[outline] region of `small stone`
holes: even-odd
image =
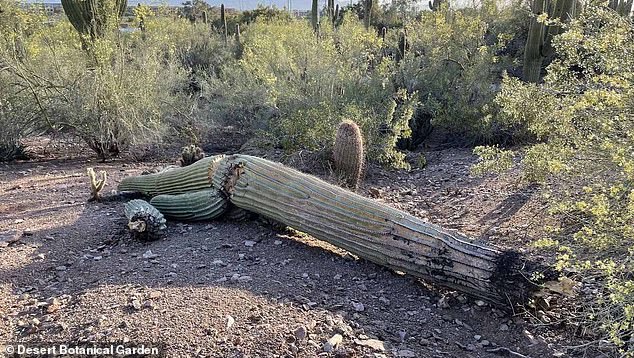
[[[145,259],[151,259],[159,257],[160,256],[151,252],[153,251],[150,250],[148,250],[141,256]]]
[[[257,242],[252,240],[246,240],[245,239],[244,244],[247,247],[251,247],[255,246]]]
[[[309,278],[309,274],[307,273],[303,273],[302,276],[302,278]]]
[[[352,302],[352,305],[355,311],[359,312],[363,312],[365,309],[364,305],[362,303]]]
[[[235,321],[235,320],[232,316],[228,315],[226,317],[226,328],[229,329],[234,325]]]
[[[484,301],[480,300],[476,300],[475,302],[476,306],[481,307],[485,306],[486,303]]]
[[[397,356],[400,357],[412,358],[417,356],[416,355],[415,352],[412,351],[407,349],[402,349],[404,350],[398,350],[397,352]]]
[[[336,280],[338,280],[342,278],[342,275],[340,274],[336,274],[333,278]]]
[[[406,331],[400,331],[398,332],[399,336],[401,342],[405,342],[405,338],[407,334]]]
[[[499,326],[499,330],[502,331],[507,331],[509,330],[509,326],[506,324],[502,324]]]
[[[162,292],[160,291],[151,291],[148,296],[150,300],[151,299],[156,299],[161,297],[162,296]]]
[[[238,278],[238,282],[247,282],[252,281],[252,277],[247,275],[243,276],[241,276]]]
[[[474,335],[473,339],[474,338],[477,342],[478,341],[481,339],[481,335]]]
[[[358,345],[368,347],[376,351],[380,351],[381,352],[385,351],[385,347],[384,342],[376,339],[355,339],[354,342]]]
[[[300,341],[306,338],[307,334],[307,330],[305,326],[300,326],[294,331],[294,335],[297,340]]]
[[[475,345],[471,344],[469,344],[466,346],[466,350],[471,351],[475,351],[476,349]]]
[[[491,343],[487,340],[483,340],[480,342],[482,345],[483,346],[489,346],[490,344]]]
[[[328,341],[324,343],[322,348],[324,352],[331,352],[338,346],[342,343],[343,337],[343,336],[339,334],[334,334]]]
[[[442,296],[437,302],[438,307],[441,308],[446,309],[450,308],[450,306],[447,301],[447,298],[444,296]]]
[[[48,312],[46,313],[53,313],[57,311],[61,308],[61,303],[59,299],[55,298],[53,298],[51,302],[48,306],[46,311]]]
[[[274,243],[274,245],[281,245],[282,243],[282,241],[280,240],[275,240]]]
[[[66,266],[62,265],[58,266],[55,269],[58,271],[64,271],[68,268]]]
[[[133,299],[135,300],[132,300],[131,305],[136,311],[141,310],[142,306],[141,302],[137,299]]]

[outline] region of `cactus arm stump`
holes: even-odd
[[[128,227],[135,237],[145,241],[157,240],[161,238],[165,235],[167,227],[165,218],[159,211],[147,202],[139,199],[134,199],[125,204],[124,209],[124,213],[128,220]]]

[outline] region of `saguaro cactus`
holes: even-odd
[[[366,30],[369,30],[371,23],[371,15],[373,7],[374,0],[365,0],[364,3],[364,23]]]
[[[360,182],[364,161],[364,151],[362,134],[357,124],[352,121],[344,121],[339,125],[333,149],[333,158],[335,167],[339,175],[345,182],[347,186],[353,190],[357,189]]]
[[[228,39],[228,32],[227,23],[224,4],[221,4],[220,16],[220,20],[222,28],[223,37],[226,45]]]
[[[539,21],[538,16],[547,12],[549,20],[556,20],[560,23],[566,22],[578,14],[578,0],[533,0],[531,9],[533,14],[529,27],[529,31],[525,48],[523,70],[523,77],[525,81],[535,83],[539,82],[541,78],[542,65],[545,58],[553,55],[553,50],[551,44],[552,38],[562,32],[562,28],[559,24],[547,25]]]
[[[67,17],[75,29],[82,35],[90,36],[92,40],[103,36],[109,30],[113,30],[118,26],[121,16],[125,13],[127,6],[127,0],[61,0],[62,6]]]
[[[622,16],[628,17],[632,15],[634,0],[609,0],[608,5],[608,6],[614,10]]]
[[[319,32],[319,17],[318,0],[312,0],[311,15],[311,22],[313,29],[317,35]]]
[[[435,11],[439,10],[444,3],[448,3],[448,0],[433,0],[429,1],[428,5],[430,9],[430,10]]]
[[[363,197],[314,177],[265,159],[243,155],[233,155],[226,157],[213,157],[204,159],[188,167],[179,168],[162,173],[127,179],[120,185],[120,189],[159,193],[174,191],[180,181],[185,188],[194,183],[207,183],[208,187],[218,190],[237,207],[257,213],[336,245],[372,262],[493,302],[499,303],[525,298],[522,294],[529,292],[536,287],[526,282],[527,273],[517,254],[473,243],[469,238],[454,231],[449,231],[379,202]]]
[[[207,189],[178,195],[171,195],[165,194],[156,196],[151,199],[150,203],[168,218],[191,221],[208,220],[214,219],[224,213],[227,206],[227,200],[218,190],[212,189]]]
[[[128,218],[128,228],[133,233],[136,238],[146,241],[150,241],[159,239],[165,235],[167,227],[165,218],[158,210],[144,200],[134,199],[125,204],[124,209],[125,216]]]

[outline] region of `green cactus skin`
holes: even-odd
[[[441,7],[442,5],[446,3],[448,4],[448,0],[433,0],[428,2],[429,9],[433,11],[438,11]]]
[[[311,23],[314,31],[317,35],[319,32],[319,17],[318,0],[312,0],[311,15]]]
[[[252,214],[248,211],[240,208],[232,204],[230,204],[224,215],[225,218],[231,221],[235,221],[239,222],[248,220],[251,216]]]
[[[227,208],[228,201],[217,189],[207,189],[178,195],[169,195],[165,194],[156,196],[150,200],[150,204],[152,205],[168,218],[173,219],[187,221],[191,221],[212,220],[223,214]]]
[[[364,4],[365,8],[364,19],[364,25],[367,31],[370,29],[371,21],[371,14],[373,6],[374,0],[365,0]]]
[[[139,192],[149,196],[154,196],[162,194],[181,194],[193,191],[208,189],[211,187],[211,175],[223,157],[222,155],[217,155],[204,158],[189,166],[171,169],[164,172],[133,177],[124,178],[118,186],[118,191],[126,191]]]
[[[608,5],[608,6],[622,16],[626,17],[630,17],[632,14],[634,2],[634,0],[609,0]]]
[[[223,159],[213,178],[214,187],[222,189],[232,203],[239,207],[265,216],[351,252],[372,262],[494,302],[506,302],[507,295],[519,290],[518,282],[500,292],[501,282],[510,278],[513,258],[497,250],[470,243],[467,237],[428,223],[404,212],[330,184],[317,178],[264,159],[243,155],[233,155]]]
[[[100,201],[100,193],[105,186],[106,185],[107,175],[105,171],[100,171],[101,177],[100,181],[97,178],[97,176],[93,168],[87,168],[87,174],[90,180],[91,192],[91,197],[89,201]]]
[[[551,44],[553,37],[561,33],[563,30],[561,26],[555,25],[547,26],[536,19],[539,15],[546,12],[550,19],[557,19],[561,22],[567,22],[578,14],[580,9],[580,3],[576,0],[533,0],[531,9],[533,14],[529,27],[529,31],[525,48],[523,70],[523,78],[525,82],[538,83],[541,79],[541,74],[544,58],[553,55],[554,51]]]
[[[397,55],[397,62],[405,58],[405,55],[409,46],[407,36],[407,31],[405,28],[399,35],[399,51]]]
[[[222,28],[223,37],[226,45],[228,39],[228,32],[227,23],[224,4],[221,4],[220,15],[220,20]]]
[[[135,237],[136,238],[145,241],[150,241],[157,240],[165,236],[167,228],[165,217],[157,209],[147,202],[139,199],[135,199],[130,201],[124,205],[124,213],[128,220],[128,227]]]
[[[203,23],[207,25],[208,23],[208,15],[207,11],[203,11],[202,15],[203,19]]]
[[[61,0],[62,6],[67,17],[75,29],[82,35],[87,35],[93,40],[102,36],[106,33],[107,19],[110,16],[116,16],[118,22],[125,12],[127,8],[127,0],[113,0],[113,8],[108,8],[109,2],[104,0]]]
[[[363,139],[361,131],[355,122],[351,121],[345,121],[339,124],[333,149],[333,158],[335,168],[348,187],[354,191],[358,188],[361,178],[364,162],[364,154]]]

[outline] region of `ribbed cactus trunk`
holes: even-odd
[[[225,44],[227,44],[228,40],[228,32],[226,16],[224,4],[221,4],[220,20],[221,22],[223,38],[224,38]]]
[[[544,38],[545,28],[544,24],[539,22],[537,17],[547,9],[547,0],[533,0],[532,7],[533,16],[530,22],[528,35],[524,53],[523,76],[524,81],[535,83],[539,82],[541,75],[541,69],[543,60],[542,53],[542,49]]]
[[[311,23],[314,31],[317,35],[319,32],[319,17],[318,0],[312,0],[311,15]]]
[[[361,196],[280,164],[256,157],[241,155],[208,157],[188,167],[178,168],[162,173],[131,178],[127,178],[119,185],[119,190],[138,191],[146,193],[187,192],[185,186],[194,191],[209,190],[211,203],[221,203],[223,198],[239,208],[260,214],[335,245],[372,262],[496,303],[523,300],[534,287],[525,280],[526,271],[519,272],[522,264],[515,253],[501,251],[474,243],[464,235],[444,229],[384,204]],[[173,214],[184,215],[193,209],[180,200],[174,207],[166,206]],[[178,182],[182,182],[183,190],[176,190]],[[207,206],[197,198],[196,205]]]
[[[127,7],[127,0],[61,0],[62,6],[67,17],[72,25],[80,34],[89,36],[91,40],[101,37],[108,31],[114,29],[118,24],[121,17],[125,12]]]
[[[365,0],[364,5],[365,6],[364,13],[364,25],[367,31],[368,30],[369,30],[371,23],[371,15],[373,7],[373,4],[374,0]]]

